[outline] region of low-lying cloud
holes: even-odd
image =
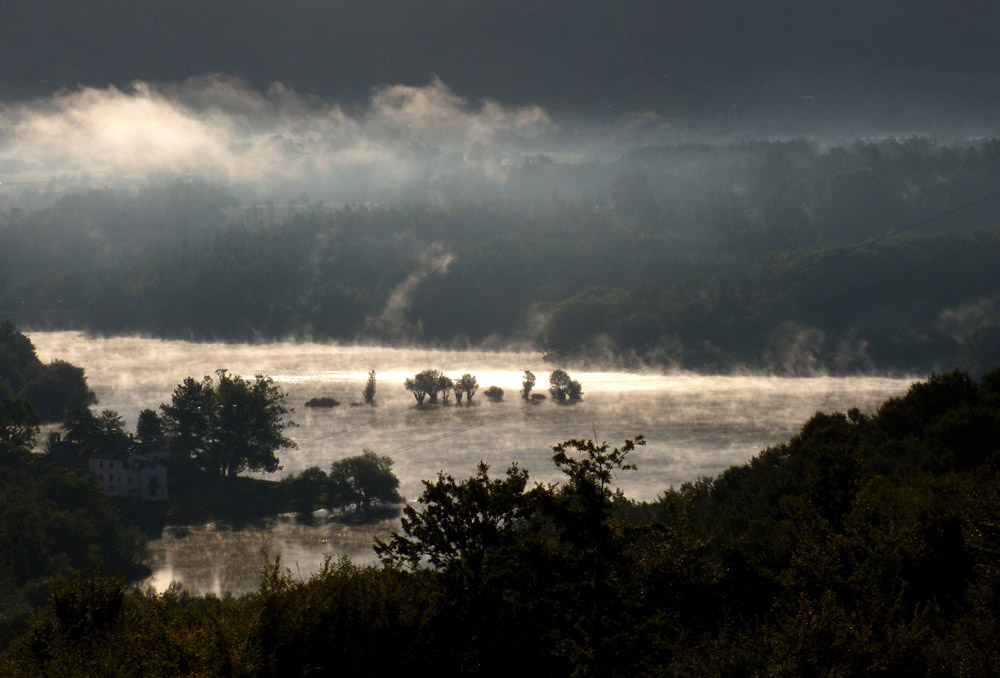
[[[471,147],[521,145],[555,128],[547,113],[538,106],[508,107],[494,101],[469,102],[436,78],[424,86],[391,85],[375,89],[363,110],[347,112],[335,102],[300,95],[279,83],[262,93],[237,80],[221,76],[203,76],[181,83],[159,85],[138,81],[126,89],[89,87],[60,92],[44,100],[0,108],[0,175],[27,183],[56,175],[85,172],[103,186],[165,173],[211,179],[241,186],[311,190],[328,199],[376,199],[378,192],[418,177],[442,163],[462,163]],[[479,161],[470,167],[478,171]]]
[[[978,331],[985,326],[1000,319],[1000,304],[997,297],[988,297],[952,308],[947,308],[940,313],[935,326],[938,330],[947,333],[958,343],[964,343]]]
[[[371,336],[396,341],[422,335],[422,328],[408,322],[406,315],[417,287],[428,277],[446,273],[454,257],[443,245],[434,244],[419,252],[419,267],[392,291],[384,307],[377,317],[368,319],[366,333]]]

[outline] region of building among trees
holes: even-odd
[[[124,455],[97,455],[89,457],[88,464],[90,473],[100,487],[113,497],[123,497],[146,501],[167,501],[167,462],[170,452],[161,452],[146,454],[132,451]]]

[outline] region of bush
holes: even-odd
[[[494,385],[487,388],[484,392],[485,397],[492,402],[499,402],[503,400],[503,396],[504,392],[503,389]]]
[[[305,407],[328,408],[336,407],[341,403],[332,397],[325,396],[323,397],[315,397],[305,402]]]
[[[392,471],[393,459],[388,456],[380,456],[369,450],[364,450],[362,454],[337,461],[332,465],[329,475],[329,500],[332,506],[342,508],[353,504],[356,512],[368,512],[374,504],[402,504],[404,500],[398,491],[399,481]]]

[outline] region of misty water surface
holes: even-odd
[[[141,409],[169,402],[172,389],[187,376],[199,378],[222,367],[242,376],[270,375],[286,392],[298,426],[287,431],[299,447],[281,453],[282,476],[314,465],[327,468],[333,461],[368,449],[393,456],[403,495],[412,501],[421,492],[421,480],[434,478],[440,470],[461,478],[471,475],[481,459],[497,474],[516,461],[538,481],[559,480],[550,460],[552,445],[570,438],[593,438],[613,444],[642,433],[648,442],[632,458],[639,470],[621,474],[617,482],[630,497],[649,501],[670,486],[716,474],[732,464],[742,463],[767,446],[786,440],[817,410],[873,409],[887,397],[904,393],[913,379],[875,376],[794,378],[762,375],[705,376],[686,372],[659,374],[647,369],[636,373],[568,371],[583,384],[584,402],[563,407],[549,401],[527,406],[518,394],[524,368],[537,375],[536,392],[546,392],[550,368],[536,352],[447,351],[289,342],[261,344],[196,343],[140,338],[92,338],[77,332],[30,332],[41,360],[63,359],[82,366],[100,402],[93,409],[116,409],[132,428]],[[155,582],[162,588],[174,577],[194,590],[236,591],[254,587],[261,548],[285,553],[285,561],[305,575],[319,567],[325,553],[348,553],[358,560],[370,559],[370,537],[386,525],[360,532],[325,523],[307,528],[282,518],[266,529],[235,532],[216,526],[193,528],[154,542]],[[402,385],[405,378],[430,367],[455,378],[468,371],[476,376],[481,387],[472,405],[419,407]],[[377,371],[376,407],[357,405],[369,368]],[[343,404],[333,409],[305,408],[306,399],[331,395]],[[481,391],[492,384],[505,389],[504,402],[487,402]]]

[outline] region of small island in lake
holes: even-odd
[[[334,397],[324,396],[322,397],[315,397],[305,402],[305,407],[322,408],[332,408],[341,404]]]

